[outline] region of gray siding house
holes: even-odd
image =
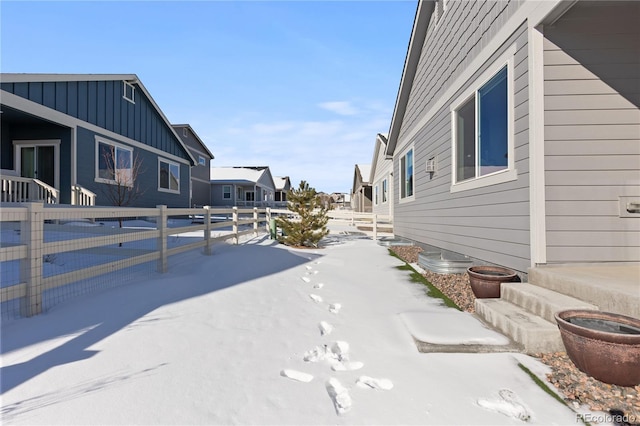
[[[208,148],[189,124],[174,124],[172,126],[191,154],[197,161],[196,165],[191,168],[191,185],[190,189],[191,193],[191,207],[199,207],[211,205],[210,174],[210,164],[214,157]]]
[[[291,184],[290,179],[287,175],[283,177],[274,177],[275,193],[275,205],[279,207],[287,207],[287,193],[291,188]]]
[[[162,204],[172,207],[189,207],[190,170],[195,161],[151,96],[136,75],[60,74],[0,74],[1,140],[1,160],[3,191],[7,191],[12,179],[6,175],[17,176],[21,179],[33,179],[57,191],[56,202],[67,204],[75,203],[74,190],[87,190],[95,194],[95,205],[113,205],[107,193],[119,182],[129,185],[137,184],[143,194],[129,205],[139,207],[153,207]],[[137,174],[135,168],[135,163],[141,165]]]
[[[276,191],[274,181],[268,166],[260,166],[256,167],[217,167],[211,168],[211,201],[213,206],[263,207],[275,207],[275,201],[274,200]]]
[[[419,2],[385,152],[393,158],[395,235],[521,271],[542,264],[592,262],[640,262],[640,24],[640,2],[597,1],[438,1]]]
[[[372,188],[370,183],[371,165],[355,164],[351,201],[351,206],[354,211],[359,212],[372,212]]]
[[[393,177],[392,173],[393,167],[393,159],[387,158],[385,153],[387,145],[387,136],[382,134],[377,134],[376,139],[371,167],[369,181],[372,182],[372,212],[379,215],[383,215],[393,217]]]

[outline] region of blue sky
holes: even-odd
[[[413,1],[177,1],[42,2],[0,1],[1,46],[1,72],[57,73],[136,73],[171,123],[191,125],[215,156],[212,166],[268,165],[275,176],[290,176],[294,185],[304,180],[321,192],[347,192],[351,189],[355,164],[371,164],[376,134],[388,132],[417,4]]]

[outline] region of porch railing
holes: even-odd
[[[94,206],[95,202],[96,194],[81,186],[77,185],[73,185],[71,195],[71,204],[79,206]]]
[[[25,202],[42,202],[48,204],[57,204],[59,201],[59,191],[53,187],[37,179],[14,176],[0,175],[0,184],[1,188],[0,197],[0,201],[5,202],[14,202],[18,203]]]

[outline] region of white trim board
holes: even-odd
[[[0,91],[1,95],[2,103],[9,107],[35,115],[39,117],[74,129],[78,127],[82,127],[106,137],[162,156],[171,158],[173,160],[190,166],[191,164],[188,160],[178,157],[154,147],[142,143],[106,129],[39,104],[29,100],[5,91]]]

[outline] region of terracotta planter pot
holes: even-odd
[[[612,313],[590,310],[565,310],[554,314],[556,319],[567,354],[577,368],[601,382],[623,386],[634,386],[640,384],[640,320],[635,318]]]
[[[515,271],[506,268],[494,266],[473,266],[467,269],[472,290],[476,298],[500,298],[501,293],[500,284],[503,282],[509,282],[520,281]]]

